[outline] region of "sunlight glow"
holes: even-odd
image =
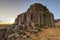
[[[14,23],[14,19],[12,19],[8,21],[4,21],[0,22],[0,24],[13,24]]]
[[[8,22],[9,23],[14,23],[14,19],[13,19]]]

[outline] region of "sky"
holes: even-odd
[[[40,3],[46,6],[49,10],[51,12],[54,14],[54,18],[57,19],[59,19],[60,17],[60,0],[0,0],[0,21],[9,22],[14,22],[14,21],[18,14],[20,14],[24,12],[26,12],[30,5],[36,3]]]

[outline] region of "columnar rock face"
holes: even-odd
[[[39,3],[34,3],[36,4],[31,5],[29,9],[27,10],[28,11],[17,16],[16,21],[15,19],[15,24],[21,25],[21,23],[22,23],[28,26],[30,25],[33,26],[37,25],[41,27],[47,26],[50,27],[54,27],[55,26],[54,21],[54,15],[50,12],[49,11],[46,7],[47,6],[43,6],[43,5]]]

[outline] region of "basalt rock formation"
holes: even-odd
[[[27,12],[18,15],[17,18],[15,19],[15,23],[13,25],[11,25],[3,29],[0,32],[2,32],[2,33],[0,33],[0,35],[3,34],[0,38],[3,37],[3,39],[0,40],[33,40],[33,39],[31,39],[31,37],[29,36],[29,32],[30,34],[35,34],[39,32],[41,32],[41,28],[44,28],[44,27],[55,27],[55,24],[54,24],[54,15],[46,8],[47,7],[42,5],[42,4],[38,3],[32,4],[29,9],[27,10]],[[3,31],[3,30],[5,30]],[[35,39],[34,39],[35,40]]]
[[[54,27],[55,26],[54,21],[54,15],[50,12],[49,11],[46,7],[47,6],[43,6],[43,5],[39,3],[34,3],[36,4],[31,5],[29,9],[27,10],[28,11],[17,16],[16,21],[15,19],[15,24],[21,25],[19,24],[23,23],[27,25],[27,26],[31,25],[32,26],[37,25],[41,27],[47,26],[50,27]]]

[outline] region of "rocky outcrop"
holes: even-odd
[[[10,25],[5,28],[4,27],[5,31],[2,30],[1,33],[2,34],[2,31],[4,33],[4,37],[3,38],[4,38],[4,40],[33,40],[31,39],[30,34],[34,34],[34,35],[37,34],[38,32],[41,32],[41,28],[44,28],[44,27],[46,28],[46,27],[54,27],[56,25],[54,24],[54,17],[53,14],[51,12],[49,12],[49,10],[46,8],[46,6],[43,6],[42,4],[39,3],[36,3],[30,6],[30,8],[27,10],[28,11],[17,16],[17,18],[15,19],[15,23],[13,25]],[[2,38],[1,40],[3,40]],[[29,33],[31,33],[29,34]],[[5,33],[4,32],[5,32]],[[2,36],[1,37],[2,37]]]
[[[60,22],[60,19],[55,19],[55,23]]]
[[[55,19],[55,26],[60,28],[60,19]]]
[[[47,6],[43,6],[43,5],[39,3],[34,3],[36,4],[31,5],[29,9],[27,10],[28,11],[17,16],[16,21],[15,19],[15,24],[21,25],[21,23],[22,23],[28,26],[31,24],[31,26],[37,25],[41,27],[47,26],[50,27],[54,27],[55,26],[54,21],[54,15],[50,12],[49,11],[46,7]]]

